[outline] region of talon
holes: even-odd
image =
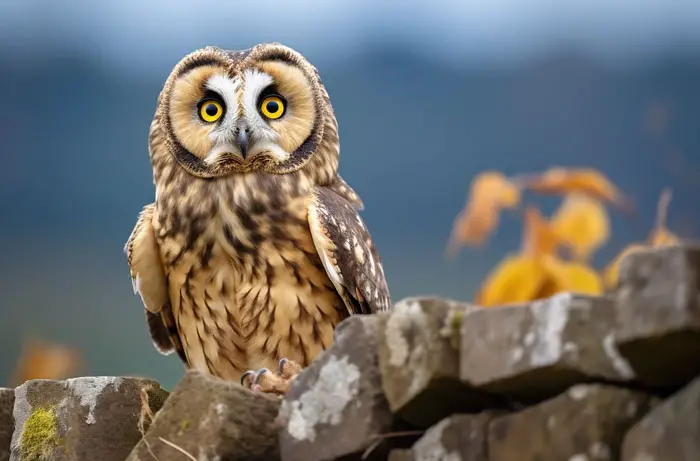
[[[263,368],[258,370],[254,373],[253,385],[255,388],[255,386],[259,387],[258,384],[260,377],[266,373],[270,372],[267,368]]]
[[[283,373],[284,367],[289,361],[287,360],[289,359],[283,358],[279,361],[278,366],[278,374],[282,375]]]
[[[251,370],[244,372],[241,376],[240,380],[240,384],[246,387],[250,387],[248,386],[246,386],[245,382],[246,378],[250,376],[255,374],[255,372]]]
[[[287,359],[283,357],[279,362],[278,369],[279,367],[279,373],[285,380],[290,380],[300,373],[303,368],[295,362]]]

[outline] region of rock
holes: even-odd
[[[620,352],[629,362],[643,384],[660,388],[680,388],[700,373],[700,246],[674,246],[629,254],[621,263],[618,287],[616,293],[617,310],[620,329],[616,339]]]
[[[12,435],[14,428],[13,408],[14,402],[14,389],[0,388],[0,461],[8,461],[10,458],[10,448]]]
[[[195,370],[189,370],[175,387],[162,408],[158,413],[145,436],[128,456],[127,461],[148,461],[186,458],[176,453],[187,453],[199,460],[235,461],[240,460],[255,461],[260,460],[271,461],[279,459],[278,428],[273,422],[278,412],[280,399],[266,394],[251,392],[236,382],[226,381]]]
[[[376,441],[376,436],[391,431],[393,417],[383,393],[377,355],[377,337],[378,317],[365,315],[350,317],[339,324],[335,332],[334,345],[297,376],[282,403],[279,420],[283,427],[279,437],[283,461],[316,461],[329,460],[355,453],[360,454]],[[373,456],[386,460],[387,452],[375,447],[372,451]]]
[[[518,401],[532,403],[557,395],[577,383],[594,379],[623,382],[633,380],[634,374],[629,365],[619,354],[614,344],[615,322],[615,306],[610,298],[561,293],[544,300],[528,304],[473,310],[465,316],[461,326],[461,353],[460,374],[462,379],[470,385],[489,392],[506,395]]]
[[[29,380],[15,389],[13,410],[15,426],[11,444],[11,460],[18,461],[38,460],[105,461],[123,461],[141,437],[139,426],[142,409],[142,392],[146,393],[152,411],[157,411],[167,396],[167,392],[161,389],[158,382],[137,378],[101,377],[86,377],[63,380]]]
[[[495,403],[485,393],[474,390],[459,380],[459,351],[460,345],[459,326],[463,318],[473,307],[469,305],[436,298],[409,298],[396,303],[392,310],[380,316],[380,327],[379,362],[384,390],[391,409],[408,422],[419,427],[427,427],[456,412],[472,412],[481,410]]]
[[[572,386],[566,393],[517,413],[498,417],[491,422],[488,441],[489,461],[533,460],[546,461],[576,460],[599,461],[619,459],[621,444],[626,431],[648,410],[651,400],[647,395],[616,387],[600,385],[581,385]]]
[[[469,415],[456,415],[445,419],[428,429],[424,436],[415,443],[412,449],[414,460],[439,460],[462,461],[489,461],[488,450],[488,426],[495,414],[487,412],[479,414]]]
[[[675,461],[700,460],[700,377],[694,380],[686,387],[653,409],[638,423],[630,430],[625,438],[622,451],[622,461]]]
[[[388,461],[415,461],[412,450],[408,449],[398,449],[392,450],[389,454]]]

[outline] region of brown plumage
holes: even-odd
[[[279,44],[262,44],[245,51],[231,52],[208,46],[187,56],[173,69],[160,95],[150,131],[149,147],[157,200],[144,208],[125,247],[135,287],[144,303],[149,331],[157,349],[166,354],[175,350],[186,365],[231,380],[239,379],[246,369],[274,368],[284,358],[293,370],[308,365],[320,351],[332,345],[334,327],[348,315],[370,313],[390,308],[391,302],[379,256],[358,213],[365,206],[351,187],[337,174],[339,151],[337,124],[331,103],[315,68],[297,52]],[[271,392],[286,387],[277,382],[265,387],[255,374],[255,386]]]

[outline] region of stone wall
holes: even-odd
[[[299,375],[284,399],[251,393],[237,384],[189,371],[169,394],[152,381],[133,378],[79,378],[63,381],[30,381],[13,390],[0,389],[0,460],[273,460],[297,461],[345,460],[606,461],[700,461],[700,247],[672,247],[630,255],[621,264],[619,288],[604,298],[564,293],[528,305],[485,308],[438,298],[412,298],[399,301],[388,314],[350,317],[337,328],[335,345]]]

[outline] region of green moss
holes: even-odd
[[[20,441],[20,456],[22,461],[41,461],[50,460],[56,447],[62,445],[63,442],[58,433],[58,422],[54,407],[48,408],[38,408],[34,410],[26,421]]]
[[[461,337],[460,332],[464,314],[464,311],[460,309],[454,309],[450,314],[449,320],[450,332],[450,342],[451,346],[455,349],[459,349],[460,345],[460,339]]]

